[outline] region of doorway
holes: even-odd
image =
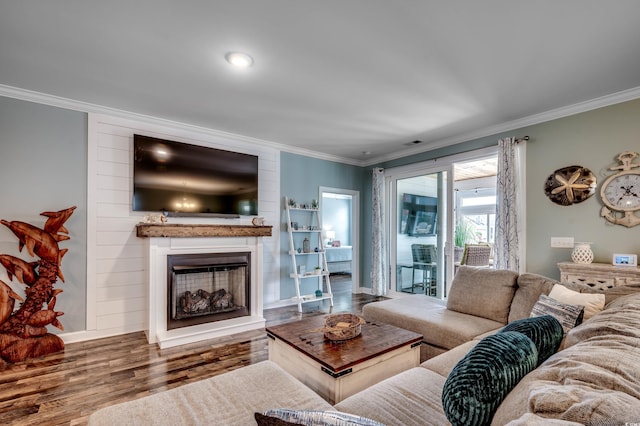
[[[360,293],[359,266],[359,192],[351,190],[320,187],[320,210],[322,225],[322,236],[333,292],[347,291],[353,293]]]

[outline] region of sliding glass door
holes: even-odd
[[[462,254],[465,243],[487,244],[492,246],[495,233],[495,178],[497,167],[497,148],[490,147],[474,151],[441,158],[436,161],[429,161],[385,170],[387,217],[387,232],[389,244],[389,272],[390,294],[424,294],[445,300],[460,259],[455,254]],[[466,223],[472,235],[460,242],[458,250],[453,250],[461,235],[454,235],[455,224]]]
[[[448,199],[451,172],[449,167],[438,170],[408,170],[392,173],[388,182],[389,188],[391,211],[390,240],[391,244],[390,263],[392,271],[391,278],[391,289],[396,292],[422,294],[442,299],[446,297],[446,277],[448,276],[445,255],[447,249],[449,216]]]

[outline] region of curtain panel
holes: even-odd
[[[372,254],[372,293],[377,296],[382,296],[388,294],[388,286],[387,273],[388,269],[387,262],[387,248],[385,228],[385,178],[384,169],[373,168],[372,202],[373,216],[372,231],[372,241],[373,245]]]
[[[499,151],[498,156],[497,189],[495,253],[495,268],[500,269],[506,269],[522,273],[526,267],[524,256],[524,226],[525,220],[524,197],[524,159],[525,141],[510,137],[498,140]]]

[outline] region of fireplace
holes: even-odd
[[[251,330],[262,329],[265,325],[262,302],[263,276],[262,269],[263,259],[262,238],[271,236],[271,226],[196,224],[137,224],[136,235],[147,240],[148,258],[148,320],[146,332],[149,343],[157,343],[162,349]],[[174,291],[169,287],[174,274],[179,286]],[[187,291],[207,300],[184,297]],[[194,287],[184,287],[191,279],[196,277]],[[186,312],[178,312],[182,306],[190,306]],[[205,303],[213,304],[216,308],[205,309]],[[236,284],[240,275],[244,284]],[[221,287],[228,296],[223,299]],[[170,308],[172,302],[176,308]]]
[[[167,256],[167,330],[229,319],[249,315],[250,309],[251,279],[250,267],[251,263],[251,252],[234,252],[232,253],[207,253],[171,255]]]

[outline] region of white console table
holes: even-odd
[[[560,271],[560,281],[563,282],[584,284],[597,289],[603,290],[609,288],[634,284],[640,284],[640,269],[636,267],[624,266],[615,266],[611,264],[599,263],[584,264],[569,262],[560,262],[557,264]]]

